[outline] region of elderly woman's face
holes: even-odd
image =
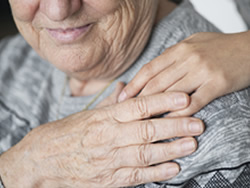
[[[43,57],[60,69],[70,75],[81,80],[90,79],[109,79],[120,74],[128,68],[135,60],[142,51],[149,36],[157,10],[158,0],[10,0],[14,18],[19,30],[32,47]]]

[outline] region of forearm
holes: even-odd
[[[9,188],[24,187],[28,187],[26,188],[32,187],[34,178],[34,176],[36,173],[32,167],[32,160],[29,159],[29,154],[28,147],[24,147],[28,144],[29,140],[25,138],[16,145],[12,147],[1,155],[0,158],[0,175],[2,183],[5,187]]]
[[[16,180],[14,179],[11,180],[11,178],[13,175],[11,172],[11,168],[9,164],[9,162],[11,159],[10,155],[8,155],[8,151],[6,152],[0,156],[0,188],[7,186],[8,188],[12,184],[7,184],[8,181],[9,183],[13,182],[13,186]],[[7,159],[9,158],[10,160]],[[8,186],[6,185],[10,185]]]

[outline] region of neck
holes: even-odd
[[[99,92],[107,86],[110,82],[110,80],[92,80],[80,81],[74,78],[70,78],[69,83],[69,84],[71,91],[71,95],[74,96],[87,96],[95,94]],[[162,19],[169,14],[176,8],[176,4],[168,1],[169,0],[159,0],[159,6],[155,21],[155,24],[159,23],[161,19]]]
[[[105,80],[98,80],[80,81],[76,79],[72,78],[69,80],[69,84],[71,91],[71,95],[75,97],[83,96],[87,96],[95,94],[99,92],[108,85],[111,81]]]

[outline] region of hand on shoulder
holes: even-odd
[[[172,47],[166,50],[163,54],[144,66],[135,77],[123,90],[119,98],[120,101],[133,97],[139,93],[139,96],[144,96],[167,91],[178,91],[185,92],[191,95],[191,103],[188,108],[172,113],[173,116],[178,115],[183,116],[192,115],[213,100],[224,95],[244,88],[250,85],[250,31],[242,33],[234,34],[210,33],[198,33],[193,35]]]

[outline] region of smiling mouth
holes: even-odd
[[[64,29],[50,29],[48,28],[46,29],[50,36],[56,40],[58,42],[63,44],[67,44],[75,42],[77,40],[85,35],[90,29],[93,24],[88,24],[80,27]]]

